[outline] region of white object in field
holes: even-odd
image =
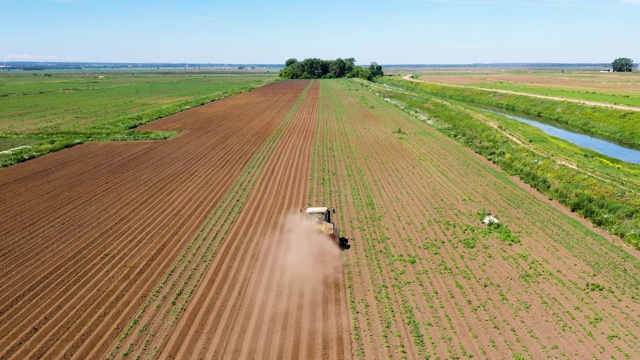
[[[487,215],[483,220],[483,223],[487,225],[491,224],[495,224],[499,223],[499,220],[495,217],[491,215]]]

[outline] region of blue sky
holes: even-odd
[[[360,65],[375,61],[383,64],[415,63],[432,64],[461,64],[491,62],[608,62],[618,57],[629,57],[640,63],[640,0],[364,0],[342,1],[331,0],[303,1],[299,0],[245,1],[91,0],[0,0],[1,17],[0,28],[0,61],[28,60],[41,61],[240,63],[282,63],[291,56],[300,59],[315,57],[327,59],[354,57]]]

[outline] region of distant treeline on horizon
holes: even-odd
[[[7,61],[0,63],[0,69],[11,70],[56,70],[91,69],[162,68],[172,68],[176,69],[181,68],[193,69],[208,68],[231,69],[280,69],[284,68],[284,64],[263,64],[201,63],[122,63],[100,62],[40,62],[18,61]],[[440,69],[473,68],[538,69],[609,69],[613,65],[610,63],[475,63],[471,64],[381,64],[383,68],[390,69]],[[633,69],[638,69],[638,64],[633,64]]]

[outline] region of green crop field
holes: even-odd
[[[155,119],[256,87],[274,79],[274,76],[255,74],[244,76],[195,74],[187,72],[170,75],[129,72],[89,72],[85,73],[59,71],[46,74],[6,72],[0,74],[0,152],[22,146],[30,147],[0,154],[0,165],[5,166],[85,141],[101,140],[158,139],[169,137],[172,133],[130,131],[135,127]]]

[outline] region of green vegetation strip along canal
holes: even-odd
[[[389,89],[398,88],[418,95],[453,100],[475,105],[496,108],[500,110],[544,118],[571,126],[587,133],[609,139],[633,148],[640,148],[640,112],[627,111],[602,107],[595,107],[572,102],[547,99],[533,98],[529,96],[497,92],[466,87],[457,87],[447,86],[430,83],[421,83],[392,78],[386,78],[377,81],[389,85]]]

